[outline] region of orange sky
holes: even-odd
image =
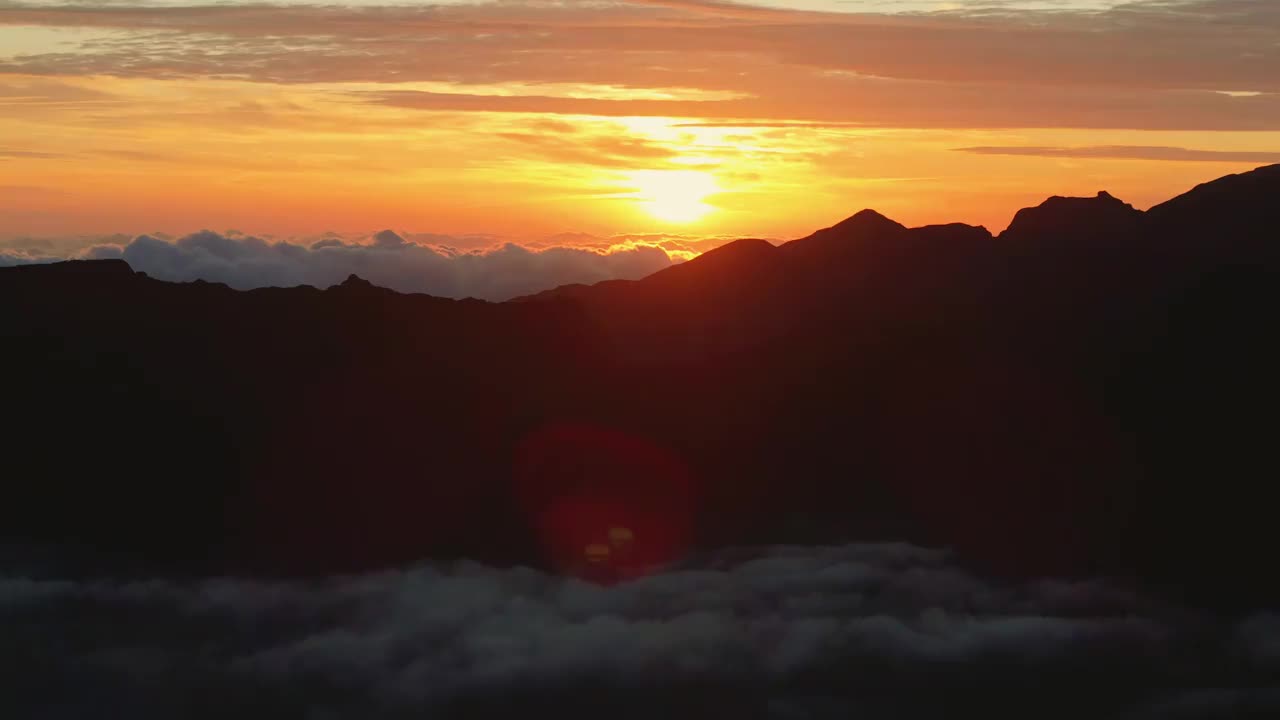
[[[272,7],[237,2],[203,7],[139,0],[104,5],[0,2],[0,238],[189,232],[204,228],[286,237],[392,229],[446,234],[481,233],[532,241],[564,232],[796,237],[870,206],[907,224],[964,221],[1001,230],[1016,210],[1053,194],[1092,194],[1103,188],[1142,208],[1211,178],[1280,160],[1280,3],[1270,1],[961,3],[812,0],[748,4],[694,0],[591,2],[450,2],[382,7],[369,1],[321,7],[297,0]]]

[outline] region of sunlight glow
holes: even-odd
[[[672,223],[690,223],[701,219],[716,209],[705,201],[710,196],[721,191],[716,180],[710,173],[693,170],[645,170],[628,173],[628,181],[638,189],[633,196],[639,207],[655,219]]]

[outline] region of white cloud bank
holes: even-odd
[[[84,582],[0,573],[0,627],[5,628],[0,710],[5,717],[89,717],[106,707],[117,717],[503,717],[552,709],[556,717],[805,717],[924,718],[965,716],[1061,718],[1262,717],[1280,710],[1280,617],[1271,613],[1231,619],[1168,606],[1100,582],[1050,581],[1014,586],[984,581],[952,565],[947,555],[902,544],[812,548],[784,547],[719,553],[648,578],[608,588],[525,569],[497,569],[466,563],[449,568],[424,567],[305,583],[222,578],[190,582]]]
[[[592,283],[613,279],[638,279],[688,257],[689,251],[678,243],[628,240],[612,245],[600,238],[594,247],[580,246],[527,247],[509,242],[485,249],[458,249],[475,243],[474,238],[460,238],[457,244],[442,236],[430,236],[431,243],[407,240],[389,229],[360,242],[333,236],[305,244],[294,242],[274,242],[233,233],[223,234],[205,230],[173,241],[147,235],[138,236],[126,244],[98,244],[74,253],[77,258],[123,258],[136,270],[166,281],[203,280],[224,283],[237,289],[310,285],[322,288],[337,284],[353,273],[380,286],[407,293],[422,293],[451,298],[471,297],[499,301],[572,283]],[[47,249],[0,248],[0,266],[63,259],[68,256],[49,253]]]

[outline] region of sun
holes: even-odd
[[[705,202],[706,198],[720,191],[715,179],[710,173],[694,170],[642,170],[628,173],[628,180],[637,190],[631,196],[643,210],[656,219],[667,222],[680,224],[698,221],[713,211],[714,207]]]

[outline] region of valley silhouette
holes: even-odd
[[[237,290],[207,282],[170,283],[147,277],[119,259],[0,268],[0,365],[6,421],[0,525],[7,543],[41,549],[58,571],[82,575],[195,577],[224,572],[295,579],[376,570],[426,559],[520,566],[611,583],[636,578],[691,557],[732,547],[894,541],[949,548],[970,571],[1017,582],[1047,576],[1114,576],[1215,606],[1262,607],[1280,600],[1280,578],[1274,571],[1280,354],[1274,335],[1280,308],[1280,165],[1215,180],[1143,212],[1110,195],[1051,199],[1021,211],[1002,234],[961,224],[908,228],[871,210],[789,243],[741,239],[636,281],[567,286],[501,303],[399,294],[353,276],[337,286]]]

